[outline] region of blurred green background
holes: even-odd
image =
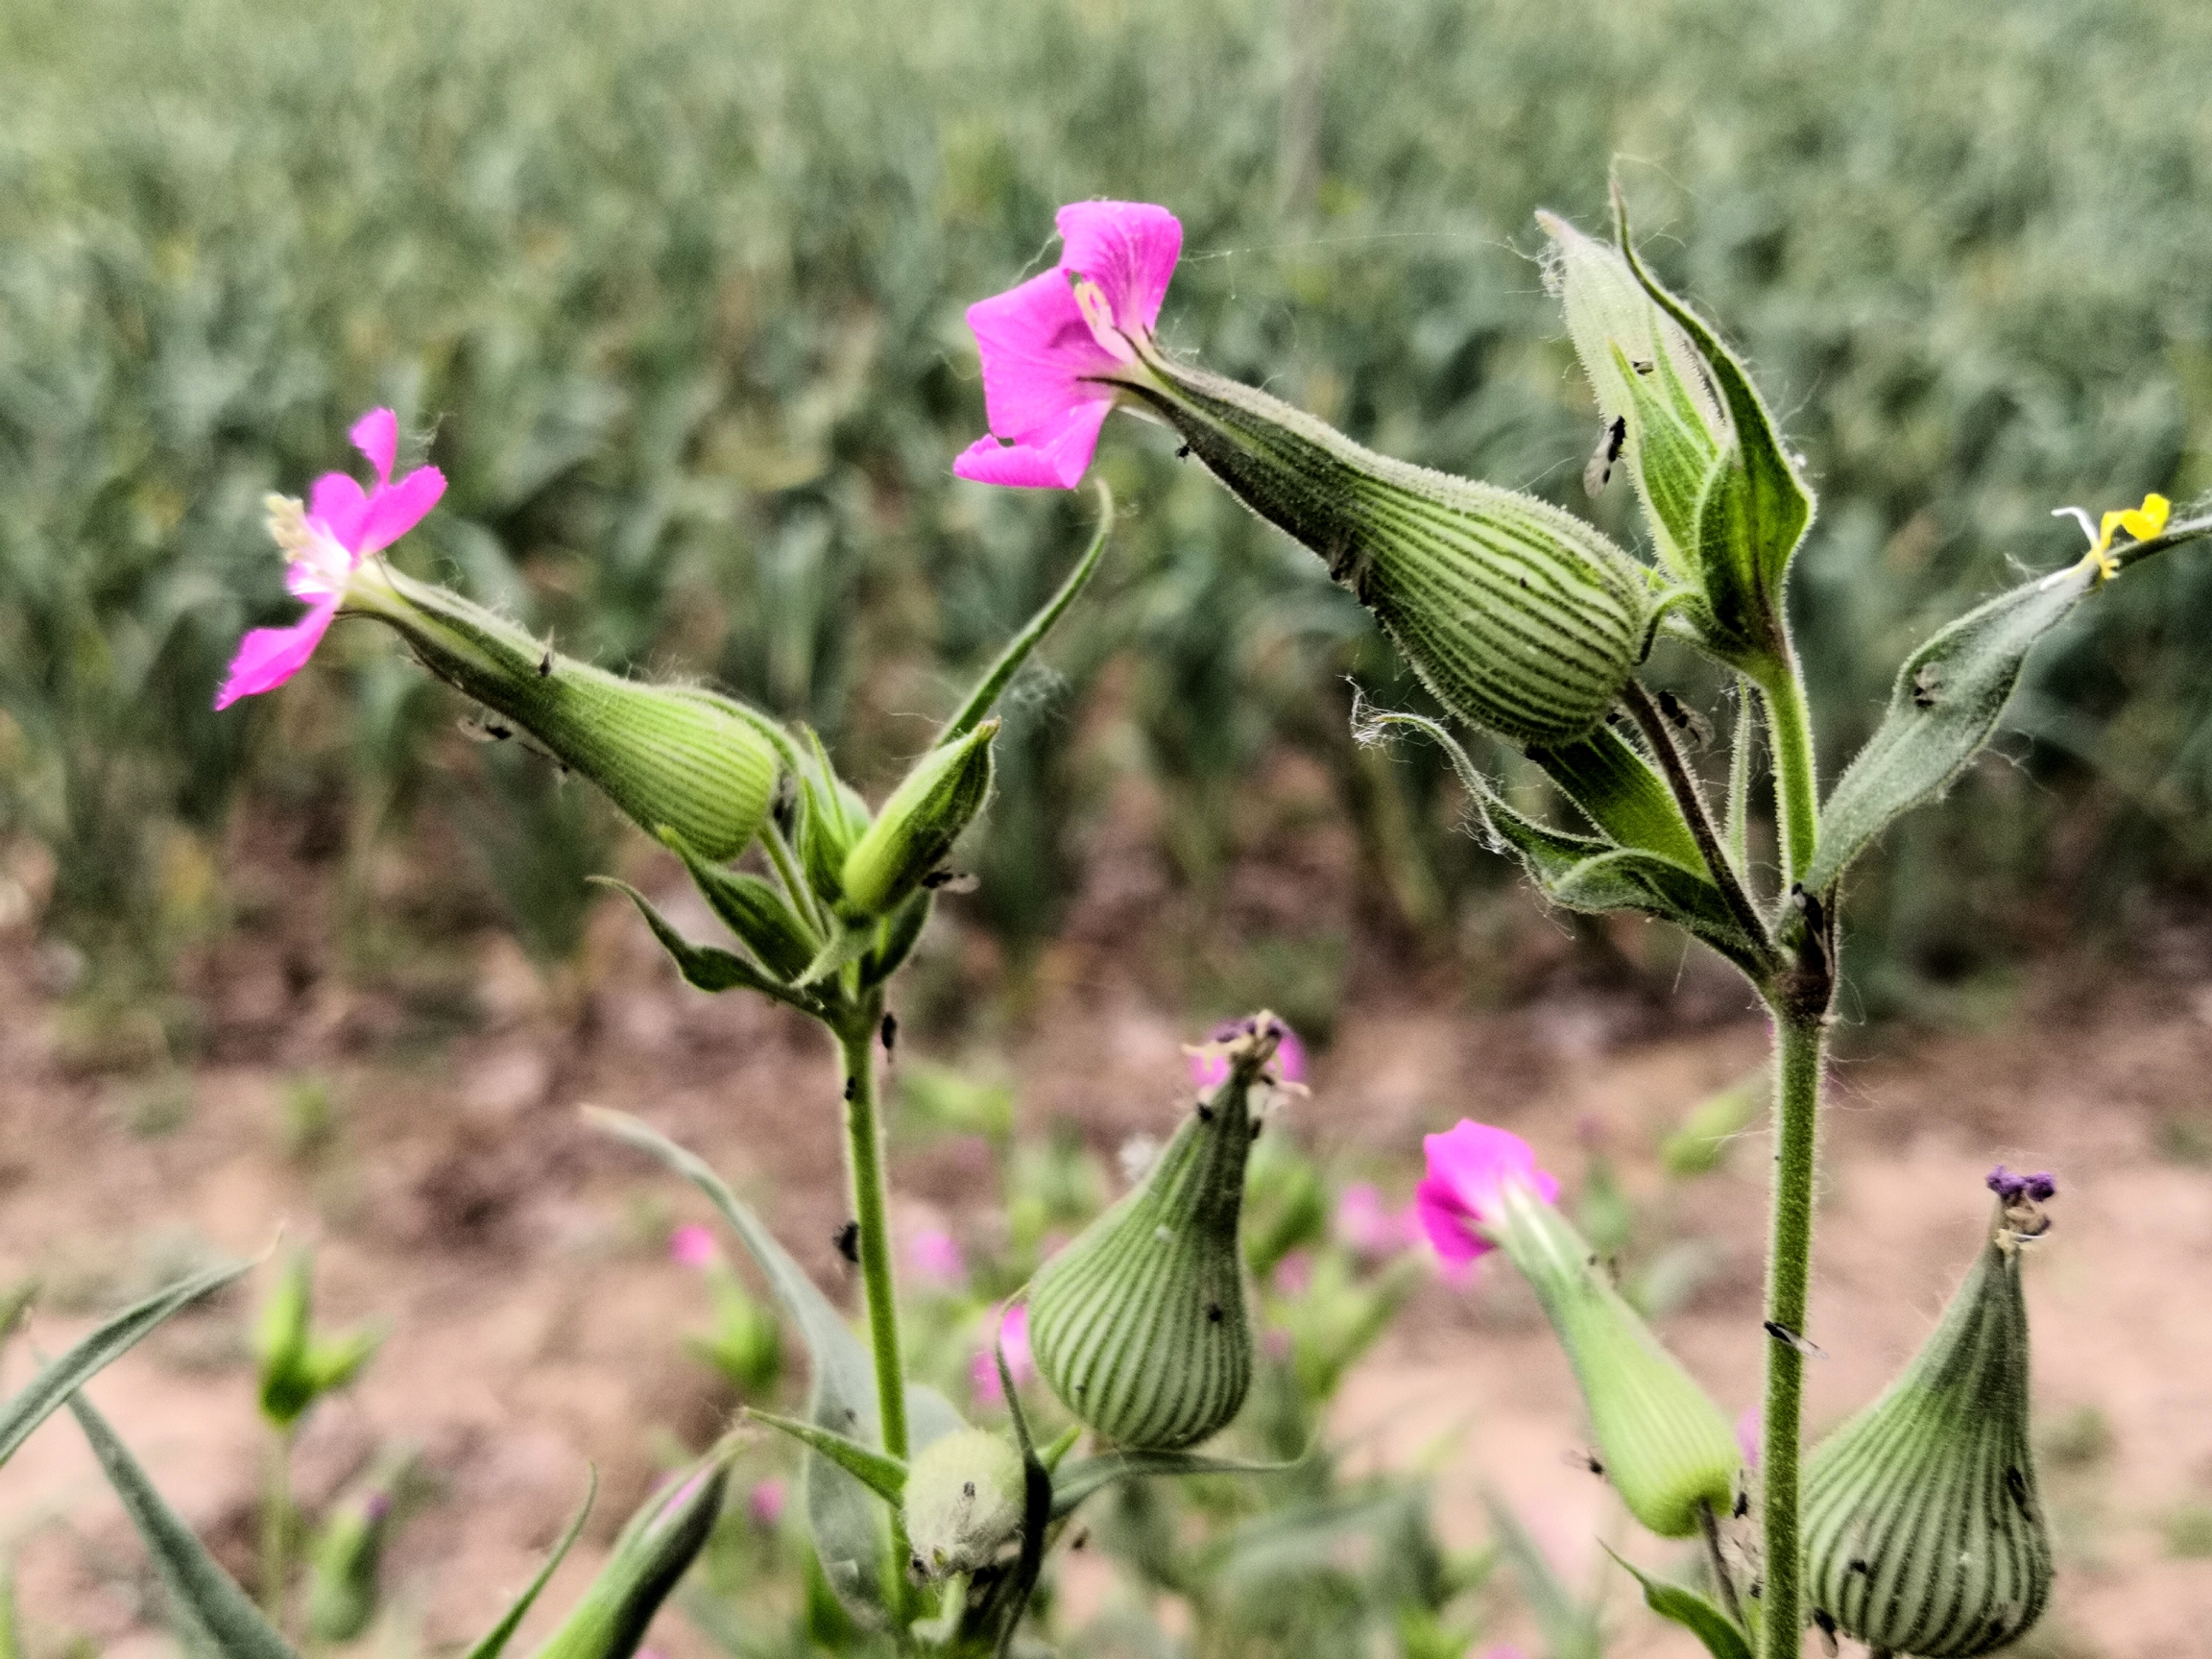
[[[350,419],[390,401],[453,487],[407,556],[607,662],[696,673],[817,725],[878,786],[1073,556],[1088,505],[955,483],[949,462],[983,426],[965,305],[1041,267],[1057,204],[1094,194],[1162,201],[1187,227],[1166,336],[1397,454],[1574,504],[1596,423],[1532,255],[1539,204],[1596,225],[1616,156],[1656,265],[1747,350],[1822,492],[1794,592],[1831,775],[1869,728],[1898,657],[1968,601],[2080,550],[2052,506],[2193,497],[2212,476],[2212,9],[2166,0],[1024,0],[1019,5],[733,0],[13,0],[0,14],[0,845],[96,988],[157,984],[177,948],[229,927],[243,823],[275,826],[343,888],[372,856],[455,837],[477,852],[469,878],[554,964],[579,948],[586,874],[616,854],[607,815],[525,758],[462,747],[445,698],[382,637],[342,629],[301,684],[218,718],[208,701],[242,627],[290,617],[259,501],[344,465]],[[1347,674],[1401,705],[1421,701],[1315,560],[1254,524],[1155,433],[1118,422],[1100,455],[1126,511],[1109,572],[1015,697],[974,905],[1017,972],[1053,936],[1118,781],[1143,779],[1159,807],[1142,820],[1201,925],[1247,837],[1238,801],[1287,751],[1305,754],[1358,830],[1370,927],[1428,957],[1469,956],[1507,872],[1460,830],[1458,803],[1431,756],[1364,757],[1346,736]],[[2037,656],[1999,758],[1897,831],[1858,893],[1857,1006],[1878,1013],[2091,927],[2112,937],[2200,894],[2212,871],[2212,561],[2190,551],[2133,572]],[[1632,534],[1623,492],[1595,512]]]

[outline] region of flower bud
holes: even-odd
[[[1811,1455],[1805,1478],[1804,1520],[1810,1599],[1838,1628],[1874,1648],[1927,1659],[1967,1659],[2011,1644],[2037,1621],[2049,1599],[2053,1572],[2052,1547],[2038,1495],[2030,1431],[2028,1319],[2020,1281],[2021,1247],[2048,1228],[2039,1204],[2056,1190],[2049,1176],[2010,1176],[2001,1166],[1989,1179],[1998,1206],[1985,1244],[1938,1324],[1906,1370],[1876,1402],[1841,1427]]]
[[[1074,1415],[1111,1441],[1136,1448],[1173,1450],[1198,1443],[1227,1424],[1241,1407],[1252,1376],[1253,1343],[1238,1237],[1248,1153],[1257,1129],[1248,1099],[1254,1085],[1269,1082],[1276,1039],[1266,1018],[1226,1046],[1231,1074],[1181,1127],[1140,1184],[1041,1268],[1029,1295],[1028,1335],[1039,1372]]]
[[[654,1494],[625,1527],[603,1568],[563,1625],[538,1652],[535,1659],[628,1659],[637,1652],[657,1612],[705,1545],[720,1514],[735,1443],[730,1441],[686,1470],[672,1489]]]
[[[1535,1165],[1527,1144],[1505,1131],[1463,1120],[1450,1132],[1426,1138],[1429,1172],[1417,1192],[1418,1214],[1446,1262],[1467,1262],[1492,1248],[1500,1248],[1529,1282],[1574,1369],[1608,1477],[1636,1520],[1662,1537],[1685,1537],[1697,1530],[1699,1507],[1728,1513],[1741,1460],[1730,1424],[1711,1400],[1615,1289],[1592,1248],[1552,1205],[1557,1184]]]
[[[1655,598],[1646,569],[1589,524],[1536,498],[1385,458],[1270,396],[1166,358],[1147,346],[1142,366],[1151,373],[1128,388],[1180,435],[1190,449],[1246,506],[1328,561],[1331,575],[1366,606],[1438,699],[1463,718],[1525,744],[1561,745],[1582,736],[1605,716],[1646,649]]]
[[[392,1527],[398,1487],[412,1463],[412,1453],[384,1460],[366,1481],[339,1501],[315,1541],[308,1562],[307,1622],[311,1633],[322,1642],[349,1642],[367,1628],[376,1612],[382,1554]]]
[[[904,1494],[904,1518],[912,1553],[911,1568],[917,1579],[935,1580],[986,1568],[1019,1545],[1024,1513],[1025,1477],[1021,1454],[1000,1436],[979,1429],[965,1429],[937,1438],[911,1461]]]
[[[702,859],[733,859],[748,846],[765,818],[777,772],[777,751],[760,715],[703,688],[637,683],[552,652],[519,628],[443,588],[415,581],[377,560],[356,570],[346,592],[346,612],[375,616],[401,634],[424,667],[502,718],[481,728],[493,737],[524,733],[560,764],[585,775],[649,835],[671,830]]]
[[[940,864],[989,796],[993,775],[992,743],[999,725],[992,718],[953,741],[929,752],[919,760],[849,852],[840,872],[841,910],[852,920],[882,916],[915,892]]]

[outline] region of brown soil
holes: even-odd
[[[52,1353],[87,1326],[93,1306],[191,1252],[259,1253],[278,1231],[318,1243],[322,1306],[330,1320],[381,1319],[391,1337],[362,1384],[314,1418],[298,1461],[306,1495],[326,1494],[387,1437],[414,1438],[444,1483],[443,1498],[403,1533],[394,1566],[437,1641],[473,1636],[521,1583],[597,1463],[608,1518],[628,1512],[672,1435],[697,1445],[714,1430],[718,1402],[674,1334],[702,1321],[700,1287],[652,1247],[668,1219],[701,1214],[691,1195],[580,1125],[580,1102],[632,1109],[696,1148],[758,1201],[824,1284],[845,1283],[830,1238],[844,1211],[828,1053],[812,1031],[768,1009],[685,991],[623,915],[596,918],[589,996],[550,998],[507,944],[486,944],[471,969],[482,1020],[453,1041],[399,1050],[414,1008],[300,970],[281,949],[241,943],[205,967],[209,1029],[182,1127],[143,1134],[161,1080],[89,1067],[106,1038],[38,991],[38,953],[19,933],[0,960],[0,1278],[36,1270],[49,1286],[32,1336]],[[2187,1160],[2212,1149],[2212,980],[2201,969],[2113,988],[2046,975],[1994,1029],[1916,1040],[1860,1039],[1882,1055],[1844,1064],[1831,1117],[1813,1321],[1812,1419],[1826,1423],[1872,1394],[1925,1332],[1974,1248],[1991,1163],[2058,1170],[2057,1225],[2031,1270],[2039,1403],[2047,1422],[2066,1421],[2074,1460],[2046,1467],[2065,1566],[2042,1652],[2144,1659],[2212,1652],[2212,1561],[2169,1553],[2172,1518],[2212,1499],[2212,1174]],[[1322,1153],[1386,1161],[1408,1187],[1419,1135],[1465,1115],[1512,1125],[1564,1172],[1600,1134],[1652,1233],[1710,1240],[1715,1269],[1666,1333],[1732,1411],[1755,1399],[1764,1140],[1749,1134],[1717,1174],[1667,1185],[1652,1151],[1689,1104],[1757,1064],[1764,1032],[1743,1014],[1664,1040],[1640,1003],[1570,994],[1515,1014],[1456,1013],[1449,994],[1362,977],[1291,1126]],[[1438,1461],[1442,1524],[1460,1542],[1479,1539],[1484,1481],[1519,1507],[1571,1581],[1597,1580],[1600,1536],[1650,1558],[1599,1481],[1565,1466],[1579,1431],[1566,1367],[1523,1296],[1503,1281],[1426,1292],[1345,1392],[1335,1428],[1373,1458]],[[250,1572],[257,1447],[241,1299],[184,1321],[112,1369],[91,1391],[177,1503],[242,1575]],[[1102,1146],[1168,1118],[1188,1023],[1091,955],[1048,963],[1038,1006],[1006,1047],[1028,1123],[1071,1118]],[[0,1477],[0,1548],[18,1550],[21,1600],[41,1641],[83,1631],[110,1655],[155,1653],[134,1544],[70,1425],[45,1429]],[[284,1080],[312,1068],[346,1106],[339,1143],[313,1162],[286,1157],[278,1129]],[[1622,1655],[1689,1654],[1688,1641],[1631,1606],[1616,1576],[1608,1593]],[[900,1170],[903,1199],[958,1215],[965,1177],[956,1160],[924,1156]],[[672,1617],[656,1644],[675,1659],[708,1650]],[[563,1606],[596,1560],[583,1550],[544,1605]],[[0,1387],[19,1386],[32,1361],[20,1341],[0,1361]],[[2083,1407],[2110,1426],[2100,1451]]]

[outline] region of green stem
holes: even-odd
[[[827,940],[830,934],[830,925],[811,888],[799,869],[795,857],[772,813],[762,824],[759,839],[789,899],[799,913],[814,929],[818,940]]]
[[[1826,1038],[1824,1018],[1776,1012],[1775,1169],[1773,1178],[1766,1314],[1770,1327],[1797,1337],[1805,1332],[1813,1239],[1818,1109]],[[1804,1620],[1801,1597],[1800,1473],[1803,1354],[1769,1329],[1762,1467],[1765,1579],[1761,1614],[1766,1635],[1763,1651],[1776,1659],[1799,1652]]]
[[[1786,657],[1753,674],[1766,701],[1783,867],[1783,894],[1801,879],[1812,859],[1817,836],[1817,791],[1815,759],[1809,714],[1793,656],[1785,645]]]
[[[273,1625],[282,1632],[286,1623],[287,1590],[291,1570],[292,1503],[289,1472],[294,1428],[287,1425],[274,1429],[268,1442],[260,1531],[260,1582],[262,1607]]]
[[[901,1343],[890,1244],[881,1129],[878,1112],[875,1043],[882,1013],[882,996],[878,992],[859,998],[838,1029],[844,1078],[849,1176],[878,1394],[882,1451],[903,1461],[910,1454]],[[902,1516],[895,1511],[885,1590],[896,1616],[902,1612],[909,1551]]]

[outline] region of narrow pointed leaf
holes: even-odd
[[[775,977],[787,981],[796,977],[813,957],[821,943],[813,928],[795,912],[781,891],[757,876],[733,871],[704,859],[672,830],[662,839],[682,858],[696,887],[722,922]]]
[[[1753,1659],[1753,1650],[1743,1631],[1718,1606],[1695,1590],[1655,1578],[1607,1547],[1607,1551],[1617,1563],[1636,1578],[1642,1588],[1647,1608],[1693,1632],[1715,1659]]]
[[[1094,476],[1093,482],[1099,497],[1100,518],[1089,547],[1054,594],[1002,651],[961,707],[941,729],[932,747],[941,747],[968,733],[987,716],[1002,691],[1091,580],[1100,563],[1114,520],[1114,501],[1103,477]]]
[[[892,1504],[902,1503],[908,1471],[905,1462],[815,1425],[773,1413],[748,1408],[747,1415],[797,1440],[830,1460]]]
[[[1530,748],[1527,753],[1601,835],[1620,846],[1645,850],[1695,870],[1702,869],[1703,859],[1690,827],[1662,777],[1637,750],[1609,727],[1599,727],[1574,744],[1556,748]]]
[[[103,1323],[44,1369],[0,1410],[0,1465],[4,1463],[44,1420],[90,1379],[186,1306],[238,1280],[257,1263],[251,1262],[203,1272],[136,1303]]]
[[[1262,1476],[1285,1473],[1299,1468],[1305,1459],[1275,1463],[1261,1463],[1178,1452],[1112,1452],[1076,1461],[1058,1470],[1052,1477],[1052,1518],[1064,1518],[1087,1498],[1119,1480],[1155,1477],[1185,1477],[1210,1475]]]
[[[633,902],[659,942],[677,966],[683,978],[693,987],[711,994],[744,988],[810,1012],[814,1001],[782,986],[742,956],[719,947],[695,945],[683,937],[641,892],[615,878],[592,877],[589,880],[624,894]]]
[[[2066,618],[2096,584],[2095,568],[2084,564],[2068,567],[1997,596],[1948,625],[1904,661],[1882,723],[1839,779],[1821,813],[1816,850],[1802,883],[1809,892],[1825,892],[1865,847],[1901,814],[1943,793],[1992,737],[2030,651],[2042,637]]]
[[[543,1565],[495,1625],[467,1652],[464,1659],[497,1659],[580,1535],[595,1501],[598,1483],[595,1468],[590,1472],[585,1500]]]
[[[179,1640],[193,1653],[211,1659],[298,1659],[295,1653],[164,1499],[120,1439],[82,1393],[68,1402],[108,1479],[143,1541],[166,1593]]]

